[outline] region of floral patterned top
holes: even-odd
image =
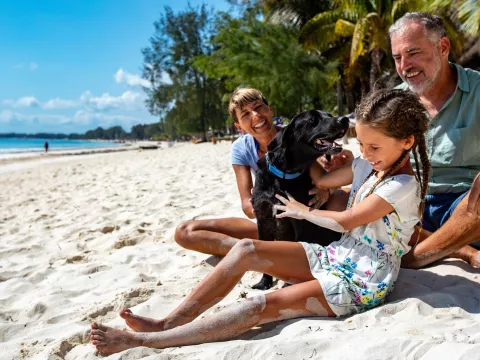
[[[373,222],[355,228],[343,234],[340,240],[325,247],[319,245],[302,243],[307,253],[313,275],[319,280],[327,300],[333,311],[339,316],[362,311],[382,303],[387,295],[392,291],[400,269],[401,257],[410,250],[408,243],[414,231],[414,227],[419,221],[418,211],[420,200],[420,194],[419,185],[414,176],[402,174],[389,177],[377,185],[373,193],[379,196],[392,205],[395,211]],[[379,178],[372,176],[359,188],[362,183],[372,170],[370,163],[364,159],[358,158],[353,161],[352,166],[354,174],[350,197],[357,193],[354,205],[363,200]]]

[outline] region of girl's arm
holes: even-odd
[[[353,207],[341,212],[322,210],[311,210],[306,206],[298,202],[290,194],[287,199],[279,195],[275,196],[285,205],[275,205],[274,208],[285,212],[276,215],[277,218],[288,217],[299,219],[304,219],[320,226],[339,232],[344,232],[375,221],[395,210],[392,205],[381,197],[375,194],[372,194],[357,204]]]
[[[240,194],[242,209],[246,216],[251,219],[254,219],[255,217],[251,200],[251,195],[253,187],[253,182],[250,170],[250,167],[241,165],[232,165],[235,173],[237,185]]]
[[[342,167],[325,174],[323,169],[316,160],[310,168],[310,176],[314,184],[318,188],[337,188],[351,184],[353,180],[353,172],[351,164],[347,164]]]

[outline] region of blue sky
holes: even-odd
[[[152,123],[159,120],[149,114],[143,103],[145,96],[140,86],[143,81],[140,77],[143,58],[140,49],[149,45],[148,39],[154,32],[153,22],[158,20],[166,5],[171,7],[175,12],[186,10],[188,2],[195,7],[201,4],[202,0],[62,0],[7,0],[0,3],[0,133],[10,132],[25,133],[50,132],[59,133],[83,132],[101,126],[105,128],[120,124],[125,130],[130,131],[131,126],[140,123]],[[229,5],[223,0],[204,1],[217,10],[228,11]]]

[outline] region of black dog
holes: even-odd
[[[276,219],[273,206],[277,201],[274,194],[286,196],[285,192],[289,193],[298,201],[307,205],[311,197],[307,192],[313,187],[309,172],[309,168],[317,158],[323,155],[332,155],[340,153],[342,148],[333,142],[347,133],[349,122],[347,117],[334,117],[327,112],[312,110],[303,112],[294,117],[288,126],[282,129],[268,145],[266,156],[257,162],[258,168],[252,198],[252,203],[257,220],[259,240],[278,240],[301,241],[326,245],[340,238],[340,234],[328,229],[322,228],[305,220],[288,218]],[[272,286],[273,280],[271,276],[264,274],[260,282],[252,287],[256,289],[267,289]]]

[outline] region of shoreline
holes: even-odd
[[[141,147],[150,147],[154,145],[159,149],[164,149],[168,147],[167,145],[163,145],[163,146],[156,141],[139,141],[134,143],[127,143],[122,146],[114,147],[77,148],[71,149],[58,149],[52,150],[47,153],[43,151],[33,152],[34,151],[9,153],[0,153],[0,173],[20,170],[33,167],[37,165],[46,164],[56,162],[67,161],[74,158],[87,157],[91,155],[96,155],[116,153],[141,150]]]

